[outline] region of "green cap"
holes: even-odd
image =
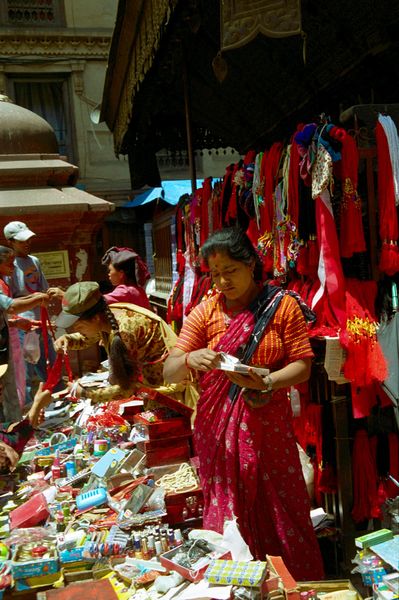
[[[56,326],[62,328],[66,329],[70,327],[86,312],[92,308],[101,300],[102,296],[97,282],[93,282],[83,281],[85,282],[76,283],[69,287],[65,293],[62,302],[62,311],[58,316],[56,320]]]

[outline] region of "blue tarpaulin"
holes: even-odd
[[[123,205],[123,208],[138,207],[158,199],[161,199],[172,205],[176,205],[183,194],[190,194],[192,190],[191,185],[191,180],[166,180],[162,182],[162,187],[158,187],[150,188],[137,195],[134,199]],[[202,183],[202,180],[197,180],[197,187],[201,187]]]

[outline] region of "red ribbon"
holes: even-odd
[[[73,375],[68,355],[66,354],[58,354],[54,363],[51,367],[49,361],[48,330],[55,341],[55,333],[50,320],[48,312],[46,307],[41,306],[41,325],[45,357],[46,361],[47,379],[42,389],[52,392],[54,388],[62,377],[62,368],[64,363],[69,382],[73,381]]]

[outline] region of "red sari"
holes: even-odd
[[[323,567],[317,542],[310,519],[310,504],[303,476],[292,426],[292,414],[285,389],[275,392],[270,402],[261,408],[252,409],[244,402],[241,391],[231,400],[231,384],[223,371],[214,370],[201,376],[201,396],[198,404],[194,432],[196,449],[200,460],[200,476],[204,494],[204,527],[222,532],[224,521],[236,516],[242,534],[256,559],[264,560],[266,554],[281,555],[292,575],[299,580],[316,580],[323,577]],[[254,315],[249,308],[228,321],[222,310],[222,295],[220,294],[198,305],[186,320],[175,347],[187,351],[208,347],[237,355],[242,347],[246,345],[255,324]],[[268,325],[250,363],[275,370],[295,360],[312,356],[304,319],[296,300],[286,294]]]

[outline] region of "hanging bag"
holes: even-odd
[[[28,331],[25,335],[23,345],[23,357],[25,361],[31,364],[35,364],[39,361],[41,353],[40,346],[40,340],[38,335],[36,331]]]

